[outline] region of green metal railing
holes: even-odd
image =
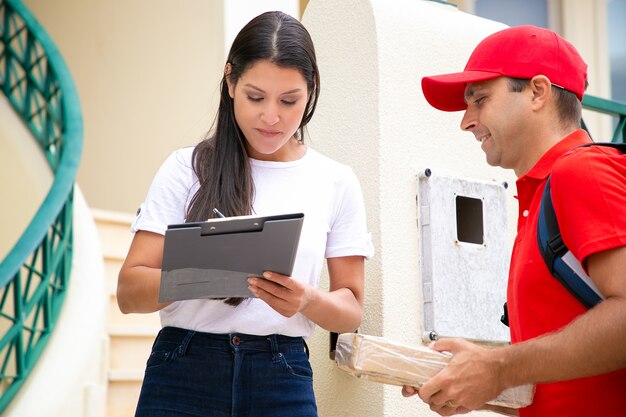
[[[42,149],[54,174],[54,180],[42,204],[22,235],[0,265],[0,413],[5,409],[25,381],[44,349],[58,318],[68,286],[72,258],[73,189],[82,149],[82,117],[77,93],[67,67],[53,42],[20,0],[0,0],[0,85],[4,94]]]
[[[588,95],[585,95],[582,102],[583,108],[605,114],[607,114],[617,119],[617,123],[612,137],[610,142],[619,143],[626,143],[626,104],[597,97]],[[608,140],[603,138],[597,141],[606,141]],[[582,124],[585,129],[586,129],[584,122]]]

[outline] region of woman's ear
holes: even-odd
[[[234,98],[234,86],[232,82],[230,77],[231,71],[232,68],[230,63],[226,63],[224,71],[224,76],[227,83],[229,95],[233,100]]]

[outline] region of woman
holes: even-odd
[[[316,324],[331,332],[352,332],[360,325],[363,314],[364,282],[364,259],[373,254],[366,229],[364,205],[359,184],[351,169],[325,157],[303,144],[304,130],[314,113],[319,93],[319,77],[313,44],[307,30],[295,19],[281,12],[267,12],[251,20],[238,34],[230,50],[221,84],[221,100],[214,130],[194,148],[179,149],[169,156],[157,173],[132,229],[136,232],[118,279],[118,303],[123,313],[159,312],[163,328],[156,338],[146,371],[135,416],[317,416],[317,410],[312,385],[312,372],[304,339],[311,335]],[[292,277],[266,271],[263,278],[250,278],[250,291],[259,298],[215,300],[204,299],[157,303],[165,231],[168,224],[205,220],[216,215],[211,210],[216,207],[227,216],[304,213],[304,222]],[[327,261],[330,283],[328,292],[317,289],[324,257]]]

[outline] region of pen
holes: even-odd
[[[224,214],[221,213],[217,208],[213,208],[213,210],[212,210],[214,214],[218,216],[220,218],[225,218]]]

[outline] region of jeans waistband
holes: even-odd
[[[206,348],[230,350],[244,350],[269,351],[275,353],[281,352],[306,351],[308,355],[308,348],[302,337],[293,337],[275,334],[269,335],[252,335],[241,333],[218,334],[201,332],[192,330],[175,327],[165,327],[160,330],[158,337],[161,340],[165,340],[183,344],[193,343]]]

